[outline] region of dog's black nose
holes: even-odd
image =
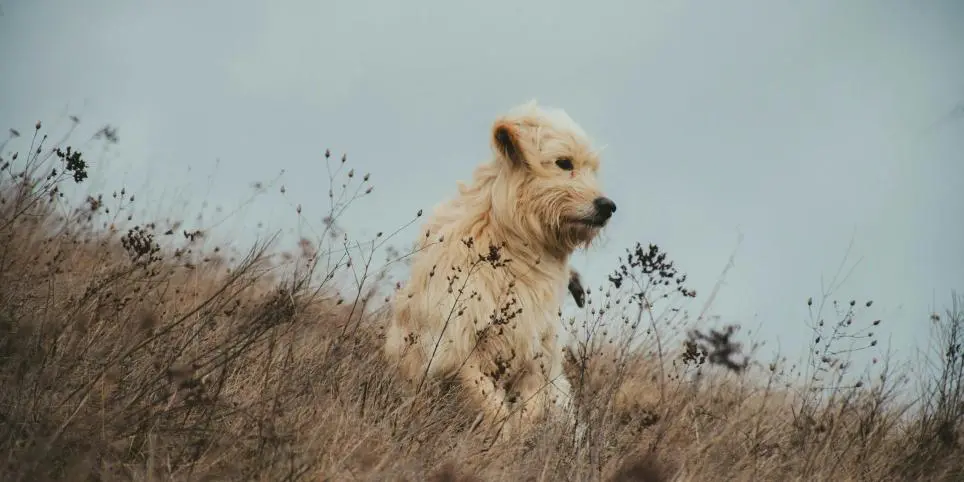
[[[616,204],[610,199],[606,197],[597,197],[593,202],[598,214],[603,217],[609,219],[616,210]]]

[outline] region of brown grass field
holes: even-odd
[[[588,307],[560,320],[575,337],[567,371],[575,389],[585,437],[577,440],[572,422],[545,423],[523,438],[506,442],[478,430],[456,392],[439,383],[414,394],[405,393],[380,351],[385,299],[395,282],[376,267],[373,247],[383,247],[392,235],[349,242],[337,227],[352,200],[368,191],[367,176],[349,175],[344,158],[323,156],[332,168],[332,187],[330,220],[318,240],[305,240],[293,253],[277,252],[270,238],[240,254],[216,246],[217,233],[134,216],[135,196],[126,192],[70,196],[86,184],[86,154],[46,139],[39,123],[35,132],[13,132],[0,146],[0,456],[0,481],[89,480],[399,480],[614,481],[725,480],[964,480],[961,420],[964,415],[964,306],[959,303],[928,320],[937,349],[927,370],[911,373],[878,356],[868,369],[848,366],[848,352],[879,349],[872,331],[879,321],[864,318],[861,310],[869,301],[831,300],[829,294],[800,304],[813,315],[812,359],[801,362],[758,360],[738,342],[740,330],[706,328],[683,306],[698,295],[685,289],[685,278],[659,246],[638,245],[629,250],[607,286],[590,291]],[[94,141],[115,143],[114,133],[105,128]]]

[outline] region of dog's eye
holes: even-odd
[[[571,171],[574,167],[571,159],[567,158],[561,158],[556,160],[556,165],[560,168],[564,170]]]

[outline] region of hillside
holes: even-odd
[[[346,249],[340,237],[304,241],[293,253],[281,252],[271,238],[238,255],[216,246],[217,233],[188,230],[175,224],[133,217],[134,192],[96,193],[74,204],[66,194],[88,182],[85,155],[64,143],[51,145],[38,124],[36,132],[18,133],[0,147],[0,447],[2,480],[674,480],[960,480],[964,475],[961,422],[964,417],[964,306],[958,304],[929,320],[943,356],[934,358],[933,378],[911,378],[881,357],[858,383],[838,381],[840,372],[860,373],[864,367],[846,367],[846,351],[836,342],[862,337],[861,348],[877,345],[870,333],[879,321],[862,318],[860,308],[869,301],[801,300],[801,309],[827,307],[817,318],[813,365],[755,360],[739,343],[741,332],[728,329],[694,331],[694,317],[681,308],[693,296],[663,248],[643,243],[631,249],[607,287],[591,292],[588,307],[568,323],[577,339],[567,371],[579,397],[579,414],[589,428],[584,440],[576,440],[571,424],[545,424],[524,439],[502,444],[472,428],[473,419],[452,389],[432,385],[416,396],[405,393],[379,349],[385,316],[380,288],[390,292],[392,281],[369,268],[373,259]],[[338,179],[364,186],[364,182],[345,168]],[[350,209],[330,218],[329,232]],[[116,143],[106,130],[98,140]],[[326,154],[326,163],[345,162]]]

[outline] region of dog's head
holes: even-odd
[[[500,169],[493,194],[494,207],[499,220],[525,232],[527,236],[543,243],[546,248],[568,254],[581,245],[588,245],[608,222],[616,210],[616,204],[602,193],[597,178],[600,162],[598,152],[593,149],[586,133],[563,110],[540,107],[534,100],[513,109],[494,123],[492,134],[492,143]]]

